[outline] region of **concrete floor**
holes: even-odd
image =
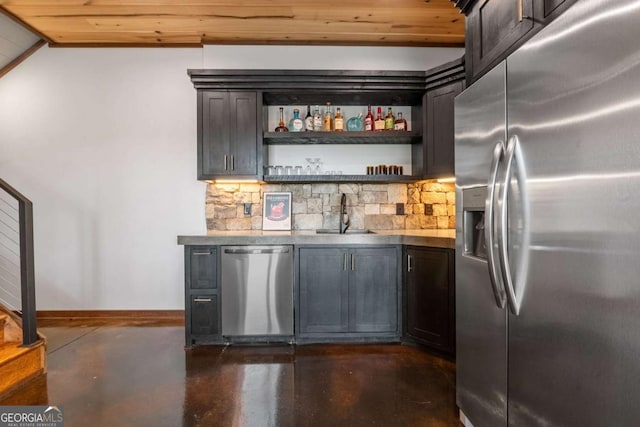
[[[52,327],[40,328],[48,340],[48,374],[46,379],[37,380],[0,405],[49,404],[64,407],[65,426],[423,426],[459,426],[455,397],[455,364],[414,347],[402,345],[319,345],[296,346],[206,347],[187,351],[183,349],[184,327],[164,326],[135,327],[119,326],[86,326],[82,327]]]

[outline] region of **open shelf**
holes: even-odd
[[[419,133],[411,131],[407,132],[403,131],[352,131],[334,132],[265,132],[263,135],[263,143],[267,145],[292,145],[335,144],[415,144],[422,143],[422,137]]]
[[[324,182],[377,183],[406,183],[418,181],[420,177],[408,175],[279,175],[269,176],[265,175],[262,181],[269,183],[317,183]]]

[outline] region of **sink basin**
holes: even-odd
[[[374,232],[368,229],[353,229],[355,230],[348,229],[345,234],[349,235],[356,234],[375,234]],[[316,232],[318,234],[333,234],[340,235],[339,230],[335,229],[317,229]]]

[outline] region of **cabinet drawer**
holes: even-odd
[[[220,330],[218,319],[218,296],[213,294],[205,294],[201,295],[192,295],[190,303],[191,305],[191,316],[190,323],[192,335],[218,335]]]
[[[190,247],[188,254],[188,265],[190,270],[188,276],[190,289],[217,289],[217,252],[215,247]]]

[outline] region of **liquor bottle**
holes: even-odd
[[[277,128],[276,127],[275,132],[288,132],[288,128],[285,125],[283,109],[283,107],[280,107],[279,109],[280,117],[279,124]]]
[[[377,116],[374,122],[374,130],[377,131],[383,131],[385,128],[385,120],[383,116],[382,115],[382,108],[378,106],[377,111]]]
[[[323,131],[329,131],[333,130],[333,120],[331,108],[331,103],[327,101],[327,106],[325,111],[323,125]]]
[[[299,110],[294,108],[293,113],[293,117],[289,122],[289,127],[290,131],[295,132],[299,132],[304,131],[304,122],[299,116]]]
[[[395,117],[393,116],[392,109],[391,107],[388,107],[388,112],[386,117],[385,118],[385,122],[384,129],[387,130],[394,130]]]
[[[394,130],[401,131],[407,131],[407,122],[403,117],[403,116],[402,112],[398,112],[398,115],[396,120],[395,121],[394,126]]]
[[[305,118],[305,130],[308,131],[313,131],[313,115],[311,114],[311,110],[310,105],[308,105],[307,110],[307,114]]]
[[[321,115],[319,106],[317,105],[316,104],[313,119],[313,131],[321,131],[323,126],[323,119]]]
[[[334,121],[334,126],[333,126],[335,131],[343,131],[344,129],[344,120],[341,111],[340,107],[337,107],[335,116]]]
[[[364,127],[365,131],[373,131],[374,129],[374,119],[373,115],[371,111],[371,105],[369,105],[367,114],[364,120]]]

